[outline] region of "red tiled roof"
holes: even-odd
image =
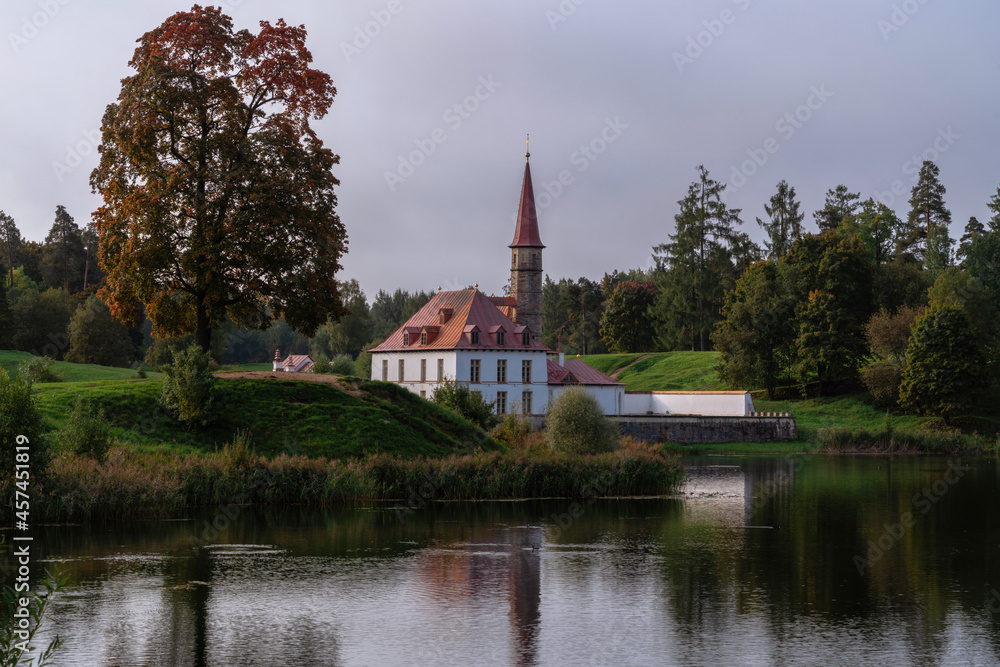
[[[535,247],[544,248],[539,235],[536,211],[530,172],[530,165],[526,162],[520,202],[518,212],[514,238],[509,247]]]
[[[596,385],[623,385],[605,374],[597,370],[580,360],[574,359],[566,359],[564,367],[549,358],[547,362],[548,383],[556,385],[567,384]]]
[[[392,334],[381,344],[371,350],[371,352],[470,349],[549,350],[541,342],[531,339],[529,346],[522,346],[521,336],[513,335],[518,326],[499,310],[489,298],[476,289],[457,291],[439,292],[401,327]],[[409,345],[403,346],[403,332],[429,326],[439,326],[439,332],[425,345],[419,345],[419,336],[410,336]],[[438,311],[443,308],[451,308],[453,313],[446,323],[439,325]],[[493,335],[501,327],[508,333],[503,344],[498,346]],[[472,346],[469,333],[473,327],[478,328],[480,345]]]

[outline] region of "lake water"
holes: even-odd
[[[991,665],[1000,663],[1000,477],[993,459],[834,457],[711,457],[686,460],[690,479],[675,498],[463,503],[436,503],[409,513],[383,505],[330,509],[298,508],[203,511],[179,520],[135,523],[122,527],[76,526],[37,528],[34,547],[51,560],[62,559],[72,579],[53,604],[44,635],[57,632],[66,640],[55,665],[917,665]]]

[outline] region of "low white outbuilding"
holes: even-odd
[[[755,411],[750,393],[746,391],[700,391],[690,392],[668,391],[654,391],[652,392],[625,392],[624,397],[624,411],[620,414],[631,415],[685,415],[708,416],[749,416]]]

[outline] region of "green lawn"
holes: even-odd
[[[718,352],[671,352],[646,355],[635,354],[603,355],[589,355],[580,358],[595,368],[609,374],[617,369],[628,366],[619,375],[617,379],[625,384],[627,391],[717,391],[726,389],[725,385],[718,380],[714,368],[718,359]]]
[[[120,368],[101,366],[89,364],[78,364],[56,360],[52,365],[53,369],[61,373],[67,382],[99,381],[104,380],[124,380],[136,377],[136,371],[130,368]],[[35,356],[27,352],[0,350],[0,367],[4,368],[11,377],[17,375],[17,367],[23,362],[31,359]],[[147,370],[147,374],[152,378],[162,377],[162,374]]]

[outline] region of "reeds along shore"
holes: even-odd
[[[954,432],[932,433],[921,433],[906,431],[900,431],[890,428],[875,430],[836,428],[818,430],[817,439],[820,452],[839,453],[910,454],[974,455],[994,455],[1000,451],[1000,436],[986,436],[972,435]]]
[[[677,488],[684,475],[678,460],[655,447],[635,444],[612,453],[586,456],[531,456],[514,452],[486,452],[438,459],[428,458],[407,459],[381,454],[353,460],[332,460],[284,455],[269,459],[230,446],[217,453],[189,455],[142,453],[116,446],[101,465],[91,458],[66,452],[54,457],[42,477],[32,482],[32,511],[49,521],[91,520],[120,520],[171,515],[188,507],[235,504],[331,504],[373,500],[396,500],[413,508],[434,500],[475,500],[544,497],[582,498],[667,494]],[[13,480],[0,480],[0,491],[7,499],[13,497]],[[5,503],[3,514],[10,514],[13,508]]]

